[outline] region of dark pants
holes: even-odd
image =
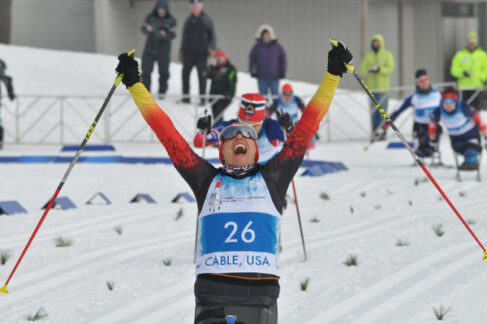
[[[450,136],[451,142],[452,147],[455,152],[459,153],[464,154],[465,151],[469,149],[473,149],[477,151],[477,152],[481,152],[482,148],[481,146],[480,135],[478,128],[477,127],[460,136]]]
[[[479,93],[476,93],[476,90],[462,90],[462,101],[463,101],[470,104],[469,105],[474,107],[476,111],[480,110],[480,104],[483,93],[481,90]],[[475,98],[472,98],[473,95],[475,95]]]
[[[183,54],[182,82],[182,87],[183,95],[188,95],[190,88],[190,74],[193,67],[196,66],[198,74],[199,84],[199,95],[205,95],[206,87],[206,79],[202,74],[206,67],[207,63],[207,55],[195,55]]]
[[[212,114],[214,119],[213,124],[214,125],[219,123],[223,121],[223,113],[224,111],[228,106],[231,102],[231,99],[223,98],[224,99],[219,99],[212,103]]]
[[[420,157],[428,157],[432,155],[434,151],[434,149],[431,145],[428,132],[428,124],[421,124],[415,122],[413,126],[413,135],[415,142],[415,150],[416,154]],[[437,133],[436,134],[435,139],[432,143],[439,143],[439,139],[442,133],[442,128],[438,125]]]
[[[0,145],[3,143],[4,131],[3,127],[0,125]]]
[[[238,324],[277,324],[277,299],[279,295],[280,288],[277,280],[248,280],[229,278],[210,275],[199,275],[194,286],[196,300],[195,317],[194,324],[216,324],[225,323],[226,315],[235,315]]]
[[[371,112],[372,134],[374,135],[377,128],[383,124],[384,120],[383,116],[382,115],[373,102],[371,102],[370,105]],[[388,110],[388,94],[381,93],[377,93],[373,92],[373,94],[376,99],[380,104],[384,111],[387,112]]]
[[[154,62],[157,61],[159,73],[159,89],[158,93],[165,94],[167,90],[168,86],[167,82],[170,76],[169,71],[170,54],[171,46],[165,46],[156,48],[154,47],[146,46],[142,58],[142,77],[141,75],[142,82],[149,91],[151,87],[151,74],[153,70],[154,66]]]

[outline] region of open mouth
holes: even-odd
[[[238,144],[234,146],[233,151],[236,154],[246,154],[247,152],[247,147],[245,145],[241,144]]]

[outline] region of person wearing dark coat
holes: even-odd
[[[225,98],[211,98],[210,101],[212,105],[212,113],[214,120],[215,125],[223,120],[223,112],[231,102],[236,90],[237,76],[237,72],[235,67],[228,59],[224,51],[218,49],[211,60],[211,63],[203,73],[203,76],[211,80],[210,95],[223,95]]]
[[[249,60],[249,71],[252,77],[257,78],[258,82],[259,91],[263,96],[267,96],[269,90],[270,90],[274,100],[278,97],[279,79],[285,78],[285,75],[287,67],[287,61],[285,52],[282,46],[278,42],[274,31],[272,27],[268,25],[261,25],[256,34],[256,43],[251,50]]]
[[[170,14],[168,0],[158,0],[153,10],[147,15],[141,28],[143,34],[148,35],[142,58],[142,81],[149,91],[151,87],[151,74],[153,70],[155,61],[157,61],[159,73],[159,97],[163,99],[168,87],[169,71],[169,67],[171,47],[171,42],[175,37],[175,27],[177,22],[175,18]]]
[[[182,76],[182,88],[183,96],[182,103],[190,103],[189,93],[190,87],[190,74],[193,67],[196,66],[198,72],[199,86],[199,92],[200,96],[204,96],[206,91],[206,78],[202,75],[206,67],[208,56],[214,52],[216,48],[216,39],[213,21],[203,10],[203,6],[200,0],[190,0],[192,14],[186,20],[184,24],[180,52],[180,59],[183,63]],[[204,105],[206,100],[202,97],[199,105]]]
[[[1,106],[1,101],[2,97],[1,90],[1,83],[2,81],[5,85],[7,90],[7,94],[10,100],[14,100],[16,96],[15,95],[12,82],[12,78],[9,76],[5,74],[6,67],[7,67],[4,61],[0,59],[0,108]],[[0,149],[4,148],[3,147],[3,144],[4,130],[2,126],[0,124]]]

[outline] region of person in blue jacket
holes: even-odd
[[[441,105],[434,110],[431,115],[431,119],[429,125],[429,134],[431,139],[435,138],[437,131],[438,123],[442,122],[448,131],[450,138],[452,147],[454,151],[464,156],[464,161],[458,168],[462,170],[477,170],[479,167],[479,154],[482,148],[480,138],[480,130],[487,139],[487,125],[481,117],[479,112],[466,103],[458,99],[458,93],[453,89],[446,89],[442,95],[442,100]]]
[[[202,148],[204,135],[206,132],[206,146],[218,145],[218,138],[222,129],[233,124],[246,124],[251,126],[258,132],[258,143],[260,155],[258,163],[264,163],[274,156],[280,151],[285,140],[283,131],[279,122],[270,118],[266,117],[266,100],[260,93],[247,93],[242,96],[238,116],[238,118],[218,123],[211,128],[211,118],[202,117],[198,120],[197,127],[200,131],[196,135],[194,139],[194,146],[197,148]]]
[[[393,121],[403,112],[409,107],[413,107],[414,111],[413,135],[416,154],[420,157],[430,157],[438,146],[440,137],[442,130],[440,126],[435,137],[431,143],[428,133],[428,127],[430,120],[430,116],[433,110],[439,106],[441,102],[441,94],[439,90],[431,87],[429,77],[425,69],[418,69],[415,74],[416,80],[416,91],[408,96],[397,110],[391,114],[390,118]],[[383,125],[384,130],[380,138],[383,139],[389,126],[387,123]]]

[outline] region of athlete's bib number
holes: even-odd
[[[243,242],[248,243],[252,243],[255,239],[255,232],[249,227],[251,226],[253,222],[249,221],[242,231],[240,235],[241,238]],[[225,243],[238,243],[238,239],[234,237],[235,235],[238,231],[238,226],[236,222],[231,221],[226,223],[225,222],[224,228],[226,229],[231,228],[230,234],[228,236],[225,240]]]

